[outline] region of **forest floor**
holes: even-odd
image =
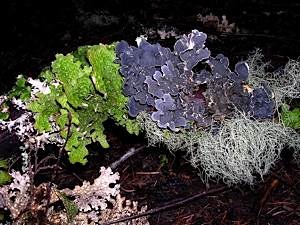
[[[140,0],[138,6],[129,1],[113,0],[105,3],[100,2],[70,0],[57,2],[53,1],[41,1],[37,3],[27,0],[2,3],[5,10],[1,19],[4,40],[1,44],[0,53],[1,58],[0,65],[0,90],[1,94],[8,91],[13,85],[18,74],[34,77],[53,60],[56,53],[68,53],[82,45],[102,43],[109,43],[123,39],[133,44],[136,37],[142,34],[148,34],[150,42],[158,42],[170,48],[175,41],[175,37],[162,39],[157,30],[163,30],[178,35],[189,32],[194,28],[208,33],[208,47],[214,54],[223,53],[233,62],[247,58],[248,53],[256,48],[261,48],[266,60],[271,62],[270,70],[277,69],[284,65],[289,58],[295,59],[300,56],[300,37],[298,33],[300,10],[300,5],[296,0],[289,3],[282,1],[246,1],[211,1],[201,4],[196,1],[179,1],[174,4],[172,0],[152,1]],[[225,190],[168,210],[158,212],[149,217],[150,224],[165,225],[213,224],[218,225],[226,224],[245,225],[263,224],[278,225],[300,225],[300,167],[291,161],[289,150],[285,150],[282,157],[263,181],[254,186],[242,185],[230,187]],[[226,186],[220,182],[203,183],[198,175],[199,171],[190,166],[181,152],[171,153],[162,147],[158,148],[146,148],[120,165],[116,170],[120,173],[121,193],[129,199],[138,201],[140,206],[147,205],[149,209],[157,208],[205,191]],[[92,180],[97,177],[100,166],[108,166],[131,148],[137,148],[148,143],[141,137],[129,136],[126,132],[110,123],[106,123],[107,136],[111,146],[109,150],[104,150],[97,146],[92,146],[87,167],[67,166],[54,178],[50,171],[46,171],[37,178],[39,182],[46,180],[53,181],[62,187],[78,184],[78,178]],[[222,30],[212,18],[205,22],[203,17],[211,14],[217,16],[221,22],[223,14],[230,24],[226,26],[229,30]],[[233,22],[235,26],[228,26]]]

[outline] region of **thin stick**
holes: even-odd
[[[67,134],[66,139],[62,147],[60,148],[59,153],[57,160],[57,165],[59,164],[63,153],[64,152],[67,150],[65,149],[68,141],[69,139],[72,135],[71,131],[72,121],[72,116],[70,112],[68,112],[68,123]]]
[[[153,171],[155,172],[137,172],[134,174],[139,175],[158,175],[162,173],[158,171]]]
[[[211,190],[202,192],[189,197],[183,200],[175,201],[177,202],[172,201],[172,203],[167,204],[161,207],[155,208],[139,214],[123,218],[106,223],[100,224],[103,225],[109,225],[123,222],[146,216],[160,212],[164,211],[180,206],[197,199],[201,197],[202,197],[220,192],[222,192],[230,189],[230,188],[225,186],[223,187],[218,188]]]
[[[111,164],[110,167],[111,169],[115,169],[116,168],[122,163],[132,156],[136,154],[142,150],[147,146],[143,145],[137,148],[131,148],[119,159]]]

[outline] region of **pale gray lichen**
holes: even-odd
[[[53,143],[57,144],[59,146],[63,145],[64,141],[59,134],[59,128],[54,122],[50,117],[50,119],[52,128],[51,132],[45,132],[38,135],[34,126],[33,117],[33,113],[26,109],[26,102],[22,101],[23,100],[13,98],[11,103],[16,109],[24,111],[19,117],[5,121],[0,119],[0,130],[7,130],[11,133],[15,134],[18,138],[23,144],[21,147],[22,151],[29,149],[45,149],[46,144]]]
[[[274,94],[275,101],[278,107],[284,103],[287,98],[290,99],[300,98],[300,60],[289,60],[283,69],[278,70],[274,72],[267,72],[266,69],[269,64],[263,61],[263,56],[260,49],[256,49],[253,53],[249,55],[247,62],[249,66],[249,74],[250,72],[249,81],[250,85],[254,86],[258,86],[262,84],[265,84],[269,86]]]
[[[74,202],[78,205],[79,210],[85,212],[93,210],[102,210],[107,208],[107,202],[112,201],[112,197],[115,197],[119,192],[120,185],[116,184],[119,179],[119,174],[112,172],[111,168],[101,167],[100,172],[100,176],[94,180],[93,184],[85,180],[81,186],[77,186],[72,190],[68,189],[64,189],[63,192],[68,195],[76,197]]]
[[[56,185],[49,183],[43,183],[38,186],[33,185],[29,172],[23,173],[16,171],[10,173],[13,179],[11,184],[5,185],[0,187],[0,208],[10,211],[13,224],[19,225],[24,224],[37,215],[42,211],[46,213],[45,221],[50,224],[75,224],[73,225],[88,224],[93,225],[100,224],[125,217],[144,212],[147,210],[147,206],[138,207],[138,202],[128,200],[120,196],[120,185],[116,184],[119,179],[119,174],[112,172],[111,168],[101,167],[99,177],[95,179],[93,183],[84,181],[82,185],[78,185],[73,189],[68,189],[58,190]],[[60,207],[48,207],[61,200],[63,195],[66,198],[79,209],[70,222],[70,216],[68,213],[67,206],[63,203],[66,210]],[[118,224],[127,225],[150,225],[146,216],[135,219],[126,221]],[[75,198],[74,203],[69,197]],[[108,207],[109,202],[112,207]]]
[[[264,175],[268,173],[270,169],[280,157],[280,153],[284,147],[289,146],[293,147],[297,153],[300,149],[300,135],[292,129],[286,128],[280,124],[269,121],[260,122],[251,120],[241,115],[234,119],[224,121],[216,134],[208,131],[195,130],[176,133],[160,129],[151,119],[147,114],[141,114],[137,117],[143,126],[149,145],[165,145],[169,150],[174,151],[182,150],[187,152],[186,157],[188,161],[190,161],[192,166],[199,169],[201,178],[206,182],[209,180],[220,180],[229,185],[240,183],[254,184],[257,180],[262,180]]]
[[[11,215],[12,219],[16,219],[20,214],[27,206],[29,202],[30,198],[30,192],[29,194],[30,184],[30,178],[28,174],[27,173],[23,174],[17,171],[13,171],[9,174],[12,178],[12,183],[0,187],[0,202],[3,204],[0,204],[0,208],[2,208],[10,210]]]
[[[218,123],[217,129],[193,129],[177,132],[173,132],[160,129],[154,121],[145,113],[140,114],[137,118],[144,130],[148,142],[150,146],[165,145],[170,151],[175,151],[182,150],[186,152],[186,157],[194,167],[199,169],[201,178],[205,181],[212,180],[222,180],[229,185],[240,183],[254,184],[256,181],[261,180],[280,157],[281,151],[286,147],[292,147],[294,151],[294,158],[296,162],[300,162],[300,134],[294,130],[286,127],[280,122],[274,120],[257,121],[242,112],[237,111],[231,119],[227,119]],[[256,50],[249,58],[246,62],[249,67],[249,85],[259,87],[268,87],[272,92],[275,104],[275,109],[279,114],[278,107],[287,99],[300,98],[300,61],[291,60],[288,62],[283,70],[274,72],[267,72],[266,68],[268,64],[263,61],[263,57],[260,51]]]
[[[263,176],[267,174],[271,168],[279,158],[283,147],[290,146],[294,147],[300,151],[300,136],[294,130],[285,128],[279,124],[267,121],[261,122],[250,120],[244,117],[229,120],[224,122],[218,134],[214,135],[205,132],[196,144],[196,148],[191,145],[187,151],[187,155],[193,166],[203,169],[202,179],[221,179],[228,184],[244,183],[253,184],[259,179],[263,180]]]

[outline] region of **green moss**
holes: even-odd
[[[282,110],[281,114],[281,118],[284,125],[288,127],[290,127],[294,129],[299,129],[300,127],[300,108],[297,107],[292,110],[291,111],[289,105],[285,104],[283,104],[281,110]]]
[[[28,109],[36,113],[34,119],[35,117],[35,127],[40,133],[45,132],[50,132],[52,128],[49,119],[52,116],[59,110],[59,106],[57,104],[55,100],[56,96],[56,92],[50,92],[52,93],[46,95],[44,94],[38,94],[38,98],[27,106]]]
[[[137,122],[128,118],[126,105],[129,99],[122,94],[123,79],[119,73],[119,65],[114,63],[115,59],[115,52],[114,45],[101,45],[80,47],[75,53],[64,55],[60,54],[56,55],[56,60],[52,62],[51,67],[43,71],[40,76],[50,87],[51,93],[47,94],[38,94],[37,98],[28,104],[28,109],[35,112],[35,127],[40,133],[52,131],[53,121],[60,130],[61,136],[67,140],[66,149],[68,151],[70,162],[74,163],[78,162],[84,164],[87,162],[86,157],[88,153],[86,146],[91,143],[95,142],[99,142],[104,149],[109,147],[105,134],[103,123],[109,119],[114,120],[117,124],[125,127],[129,133],[138,134],[140,128]],[[71,133],[67,139],[69,126]]]
[[[70,54],[63,56],[62,54],[58,54],[55,61],[52,64],[52,71],[56,76],[57,79],[61,82],[69,103],[75,108],[79,107],[91,92],[93,87],[90,80],[90,75],[92,71],[92,68],[88,66],[83,66],[79,61],[75,62],[74,60],[74,56]]]

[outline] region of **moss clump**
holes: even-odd
[[[104,149],[110,147],[105,137],[103,123],[109,119],[113,119],[116,123],[125,127],[131,133],[139,134],[139,125],[134,121],[128,118],[126,109],[127,99],[122,93],[122,87],[123,79],[119,73],[119,65],[114,63],[115,59],[115,52],[114,45],[101,45],[80,47],[75,53],[64,55],[60,54],[56,55],[56,60],[52,63],[50,68],[42,72],[40,78],[50,87],[50,93],[37,93],[35,97],[29,101],[26,108],[35,113],[35,127],[40,133],[53,131],[54,127],[59,130],[62,137],[67,140],[66,149],[68,152],[71,163],[78,162],[84,164],[88,161],[85,158],[88,153],[86,146],[93,142],[99,142]]]

